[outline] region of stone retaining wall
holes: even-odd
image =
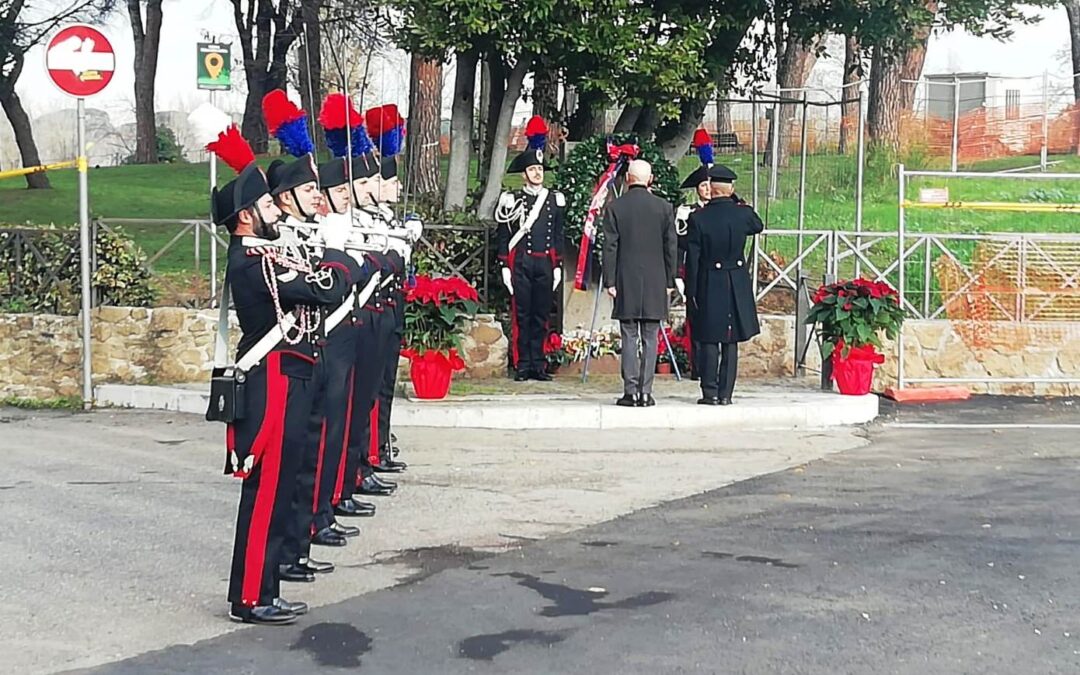
[[[905,325],[906,375],[913,378],[942,376],[1013,377],[1032,375],[1044,378],[1080,377],[1080,324],[1014,324],[967,326],[946,321],[910,321]],[[93,312],[93,365],[95,383],[159,384],[207,381],[212,362],[217,310],[155,309],[103,307]],[[76,316],[0,314],[0,396],[36,397],[77,396],[80,392],[80,323]],[[791,376],[794,369],[794,317],[762,317],[762,334],[742,347],[739,370],[742,377]],[[507,340],[499,323],[490,315],[480,315],[462,340],[462,352],[468,368],[463,377],[484,378],[503,375],[507,357]],[[1044,384],[970,385],[973,391],[1006,394],[1080,395],[1080,385]],[[889,347],[887,364],[878,369],[874,388],[879,391],[895,382],[896,367],[895,348]],[[819,369],[821,356],[812,347],[808,367]],[[238,333],[234,320],[230,336],[235,343]]]
[[[207,382],[212,366],[218,311],[175,308],[144,308],[101,307],[92,312],[92,350],[94,383],[161,384]],[[79,317],[38,314],[0,314],[0,396],[47,398],[81,395],[81,323]],[[469,367],[468,376],[488,377],[505,368],[507,343],[499,324],[492,315],[480,315],[463,341],[463,355]],[[230,353],[234,350],[239,334],[235,316],[231,316]]]

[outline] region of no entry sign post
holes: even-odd
[[[45,55],[47,72],[55,85],[65,93],[77,99],[77,140],[78,156],[76,160],[79,177],[79,205],[82,333],[82,385],[84,408],[90,408],[93,402],[91,344],[91,312],[90,246],[88,184],[88,162],[86,154],[85,98],[100,93],[111,82],[115,69],[115,54],[109,39],[94,27],[82,24],[70,24],[60,28],[47,44]]]

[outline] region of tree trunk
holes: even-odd
[[[802,98],[803,94],[797,91],[805,86],[817,58],[816,50],[822,38],[815,38],[810,42],[805,42],[797,36],[789,35],[777,66],[777,79],[780,96],[784,98]],[[787,166],[791,147],[789,136],[793,134],[792,127],[796,114],[801,112],[801,105],[793,104],[778,104],[780,114],[774,117],[773,124],[779,118],[779,166]],[[774,138],[774,132],[770,127],[769,138]]]
[[[731,103],[727,101],[720,101],[717,105],[717,127],[716,131],[719,133],[733,133],[734,129],[731,111]]]
[[[449,168],[443,209],[448,210],[462,209],[465,205],[468,189],[474,115],[475,79],[478,56],[473,52],[463,52],[456,55],[454,94],[452,106]]]
[[[1072,80],[1075,104],[1073,114],[1074,118],[1073,131],[1073,145],[1080,155],[1080,0],[1066,0],[1065,7],[1067,13],[1069,26],[1071,48]]]
[[[127,0],[128,13],[133,33],[135,57],[134,63],[135,85],[136,146],[135,159],[136,164],[155,164],[158,160],[154,99],[156,74],[162,22],[162,0],[151,0],[147,1],[145,24],[144,28],[141,7],[141,0]]]
[[[302,105],[307,112],[312,128],[312,134],[317,154],[326,150],[324,134],[315,132],[317,128],[316,118],[324,95],[322,75],[322,30],[320,12],[324,0],[303,0],[301,7],[303,27],[303,42],[298,50],[299,76],[299,83]]]
[[[415,54],[411,56],[410,75],[409,117],[407,124],[407,186],[413,195],[425,195],[437,193],[439,189],[442,73],[442,62],[437,59],[427,60]]]
[[[533,115],[540,115],[549,124],[549,132],[545,149],[546,156],[553,157],[558,156],[559,150],[559,129],[562,121],[559,112],[559,72],[546,64],[542,64],[534,69],[533,102]]]
[[[917,80],[921,75],[925,59],[927,45],[932,27],[928,25],[916,30],[917,44],[897,53],[889,51],[889,45],[875,45],[871,68],[867,125],[869,138],[874,146],[887,148],[899,153],[902,115],[905,110],[910,110],[914,103],[916,84],[902,82],[906,80]],[[935,16],[938,9],[937,0],[925,0],[925,7]]]
[[[603,94],[592,90],[579,90],[578,95],[577,109],[571,117],[568,124],[568,136],[570,141],[581,141],[605,131],[604,119],[607,100]]]
[[[1065,7],[1068,18],[1071,49],[1071,61],[1073,76],[1072,80],[1074,95],[1074,102],[1080,104],[1080,0],[1065,0]]]
[[[491,171],[491,162],[495,136],[495,131],[506,91],[506,68],[500,56],[487,58],[482,65],[482,74],[486,76],[486,97],[482,92],[480,109],[483,121],[483,128],[480,146],[479,182],[484,183]]]
[[[678,161],[686,154],[696,130],[700,127],[708,101],[707,97],[703,96],[698,98],[685,101],[680,105],[680,114],[678,118],[665,124],[657,130],[656,139],[666,159],[670,162],[677,165]]]
[[[18,55],[15,67],[7,77],[0,79],[0,103],[11,125],[20,154],[22,166],[26,168],[38,166],[42,163],[33,135],[31,122],[14,87],[22,68],[22,56]],[[27,189],[50,189],[51,185],[46,173],[38,173],[25,175]]]
[[[295,9],[292,3],[282,2],[276,5],[272,0],[232,0],[235,21],[238,31],[243,54],[246,83],[248,89],[242,126],[242,132],[256,154],[266,153],[268,149],[268,134],[260,105],[264,96],[269,90],[287,87],[287,56],[292,45],[299,36],[303,22],[303,11]],[[249,10],[245,15],[244,6]]]
[[[635,124],[642,114],[643,106],[627,104],[622,110],[613,128],[613,133],[628,133],[633,131]]]
[[[843,79],[842,99],[849,100],[858,98],[862,87],[853,85],[863,77],[862,68],[861,47],[857,37],[847,36],[845,43],[845,59]],[[846,154],[850,139],[857,138],[858,128],[859,109],[860,105],[865,105],[865,101],[842,104],[842,116],[838,150],[840,154]]]
[[[499,114],[492,136],[493,145],[490,163],[490,169],[478,208],[478,215],[483,219],[490,219],[502,190],[502,182],[507,162],[508,147],[514,110],[521,95],[523,81],[532,64],[532,60],[526,55],[521,55],[508,76]]]
[[[632,130],[640,139],[647,140],[651,140],[655,135],[660,122],[659,112],[655,107],[647,105],[643,107],[640,114],[634,124]]]

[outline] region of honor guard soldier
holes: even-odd
[[[562,280],[561,257],[560,251],[563,244],[563,223],[566,201],[562,193],[547,189],[543,186],[545,169],[543,149],[546,143],[547,128],[542,118],[536,116],[531,119],[526,128],[530,146],[515,158],[508,169],[509,173],[522,173],[524,182],[523,188],[502,194],[495,211],[498,256],[502,264],[502,280],[511,296],[511,358],[516,382],[531,379],[543,381],[552,380],[547,373],[543,345],[547,335],[555,292]]]
[[[413,216],[403,223],[397,219],[391,205],[400,202],[401,185],[398,175],[397,156],[400,152],[404,135],[404,121],[396,105],[388,104],[366,111],[365,118],[368,134],[380,153],[380,170],[377,180],[377,187],[369,191],[375,200],[381,225],[388,237],[388,250],[396,253],[402,264],[391,285],[386,288],[387,294],[386,304],[393,317],[392,331],[386,342],[382,381],[376,400],[369,460],[374,471],[394,473],[403,471],[407,465],[394,459],[396,451],[390,440],[390,422],[404,328],[405,302],[404,291],[410,276],[412,247],[419,239],[422,232],[422,223]]]
[[[734,197],[735,173],[723,165],[714,165],[708,172],[712,197],[708,204],[690,215],[688,221],[687,280],[688,303],[695,309],[694,332],[703,349],[700,372],[702,396],[698,403],[708,405],[730,405],[737,373],[738,343],[749,340],[760,332],[753,290],[745,253],[747,239],[763,231],[764,225],[752,207]]]
[[[269,188],[275,202],[285,216],[281,224],[282,236],[279,243],[288,247],[290,251],[314,265],[322,260],[322,244],[315,235],[320,211],[324,210],[313,153],[314,145],[307,127],[307,113],[290,101],[283,90],[277,89],[268,93],[261,103],[269,132],[278,140],[285,151],[298,159],[291,162],[276,159],[267,170]],[[293,527],[284,541],[280,574],[283,581],[313,582],[315,573],[327,573],[335,569],[331,563],[310,559],[311,543],[328,546],[344,546],[344,533],[329,529],[313,530],[313,521],[324,456],[324,438],[321,432],[325,416],[325,406],[335,393],[330,391],[331,373],[339,369],[327,347],[332,340],[325,332],[327,313],[320,308],[319,321],[323,326],[322,357],[316,365],[312,385],[312,422],[297,477],[297,486],[293,499]],[[359,534],[359,528],[342,528],[346,533]]]
[[[243,478],[228,596],[232,620],[263,624],[286,624],[307,611],[305,603],[291,603],[280,597],[279,563],[283,541],[291,526],[297,473],[308,438],[312,403],[311,376],[319,356],[320,326],[316,307],[338,305],[364,270],[343,252],[346,229],[327,230],[323,260],[316,266],[275,244],[281,212],[274,203],[264,174],[254,163],[254,155],[233,124],[206,147],[240,173],[236,179],[212,192],[212,219],[230,232],[226,276],[241,330],[235,370],[243,374],[243,401],[228,421],[226,473]],[[213,108],[207,117],[229,121],[227,116]],[[205,108],[192,113],[193,126],[201,125],[195,121]],[[213,120],[202,119],[203,128]]]
[[[698,210],[711,200],[711,192],[708,171],[714,161],[712,138],[706,129],[697,129],[692,142],[702,163],[683,182],[679,188],[686,190],[695,189],[695,202],[691,205],[680,205],[676,211],[676,228],[679,256],[679,277],[675,280],[680,294],[686,297],[686,259],[688,247],[688,219],[691,213]],[[685,330],[690,342],[689,358],[690,364],[690,380],[699,380],[700,344],[695,337],[693,328],[695,320],[693,308],[687,302]]]

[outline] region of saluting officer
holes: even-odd
[[[290,623],[307,610],[305,603],[291,603],[281,598],[279,568],[283,541],[290,527],[298,468],[308,439],[312,402],[311,377],[319,352],[320,327],[315,307],[336,305],[345,297],[354,280],[363,276],[363,269],[342,251],[347,232],[344,228],[326,230],[323,260],[315,265],[275,244],[281,212],[275,204],[262,171],[252,162],[231,182],[213,192],[212,202],[213,220],[231,233],[226,275],[242,333],[238,347],[238,361],[276,328],[284,332],[265,357],[248,371],[246,381],[246,408],[243,415],[228,427],[226,472],[243,478],[228,596],[231,619],[248,623],[277,624]]]
[[[730,405],[737,373],[738,343],[749,340],[760,332],[753,290],[745,253],[747,240],[765,228],[757,214],[748,204],[734,198],[735,172],[722,165],[714,165],[708,172],[712,198],[707,205],[691,214],[688,219],[687,282],[688,303],[693,307],[695,316],[694,333],[702,348],[702,359],[700,372],[702,397],[697,403],[708,405]]]
[[[511,360],[516,371],[514,381],[536,380],[547,381],[553,379],[547,374],[543,345],[547,336],[555,292],[562,280],[561,257],[560,251],[563,240],[563,224],[566,202],[562,192],[547,190],[543,185],[545,168],[543,150],[530,148],[518,155],[509,166],[508,173],[522,173],[525,187],[502,195],[496,209],[498,256],[503,265],[502,279],[511,296]]]

